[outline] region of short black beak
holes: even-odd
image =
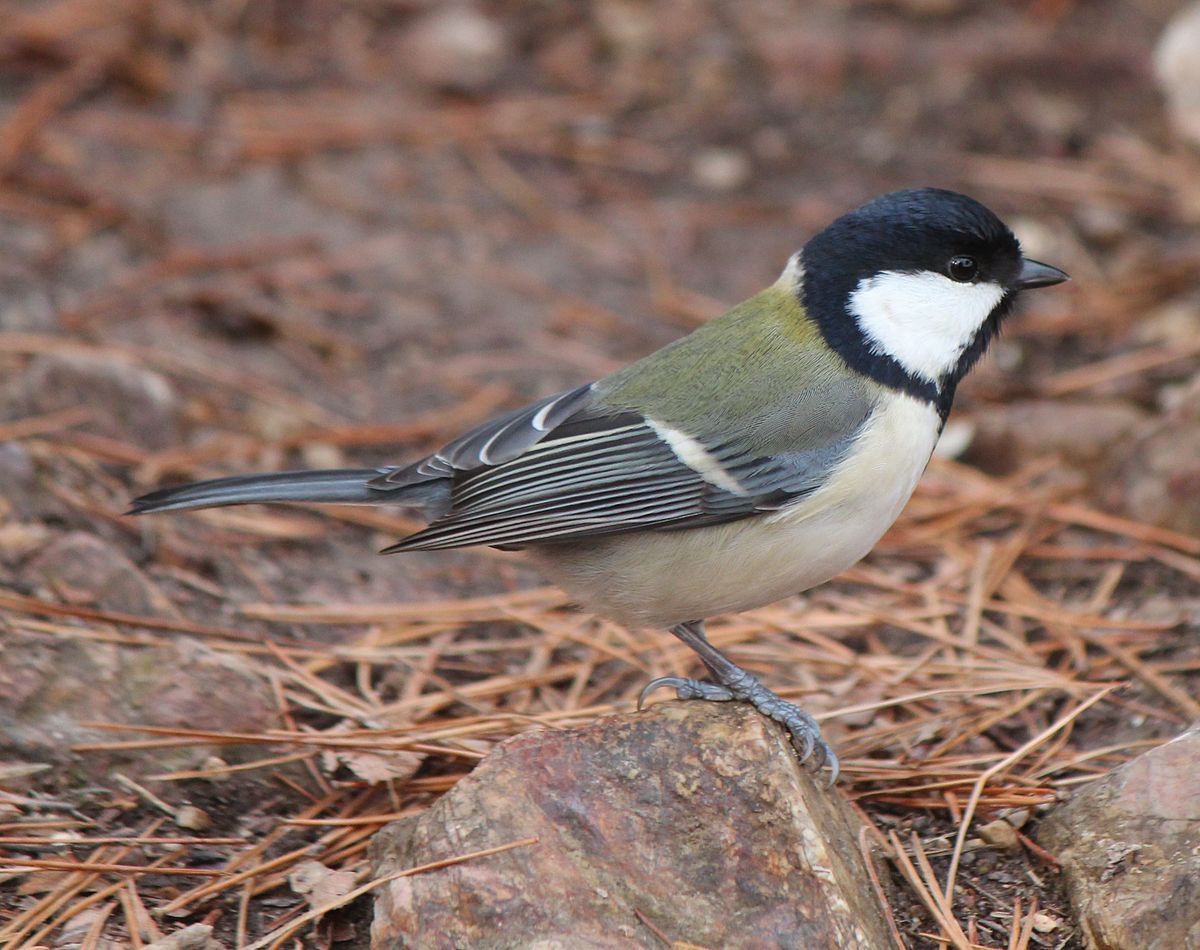
[[[1021,290],[1052,286],[1071,279],[1065,272],[1053,266],[1026,258],[1022,262],[1022,267],[1017,279],[1017,285]]]

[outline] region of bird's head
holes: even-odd
[[[852,367],[886,385],[930,399],[948,411],[955,385],[983,353],[1020,291],[1059,283],[1069,278],[1059,269],[1023,257],[1015,235],[998,217],[976,200],[948,190],[924,188],[894,192],[880,197],[840,217],[806,244],[792,263],[794,285],[809,315],[816,321],[829,345]]]

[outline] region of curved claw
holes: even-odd
[[[803,733],[805,750],[797,749],[801,762],[805,764],[811,755],[815,757],[814,765],[817,770],[828,767],[831,772],[827,787],[834,787],[840,774],[840,762],[832,747],[822,738],[818,737],[814,740],[810,733]],[[795,747],[796,734],[788,729],[793,741],[793,747]]]
[[[682,700],[699,699],[713,701],[729,701],[737,698],[734,692],[724,685],[688,678],[673,676],[665,676],[653,680],[644,687],[639,696],[638,710],[642,710],[647,695],[654,690],[664,686],[676,689],[676,698]]]
[[[681,688],[685,688],[689,682],[686,678],[674,676],[664,676],[655,679],[646,684],[638,696],[637,709],[640,713],[644,707],[647,696],[652,692],[663,687],[672,687],[678,692]]]
[[[830,768],[830,775],[827,787],[832,788],[836,783],[840,774],[840,763],[836,754],[829,745],[825,745],[826,759],[825,764]]]
[[[795,749],[799,755],[801,763],[806,763],[813,754],[816,747],[813,737],[809,732],[805,731],[798,733],[792,729],[790,725],[786,722],[780,722],[788,731],[791,741],[792,746],[796,748],[796,741],[799,737],[804,747]],[[823,765],[823,761],[817,764],[818,769]]]

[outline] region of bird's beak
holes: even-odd
[[[1065,272],[1053,266],[1026,258],[1022,262],[1022,267],[1016,282],[1020,290],[1052,286],[1071,279]]]

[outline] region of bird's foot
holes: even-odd
[[[763,715],[781,724],[787,732],[792,745],[803,763],[815,754],[817,767],[828,765],[831,771],[830,786],[836,782],[839,772],[839,761],[831,746],[823,739],[819,726],[813,717],[795,704],[782,698],[766,687],[755,676],[735,666],[726,682],[719,683],[674,676],[660,677],[647,684],[639,695],[638,708],[642,708],[648,695],[660,687],[674,688],[679,700],[738,701],[747,702]]]

